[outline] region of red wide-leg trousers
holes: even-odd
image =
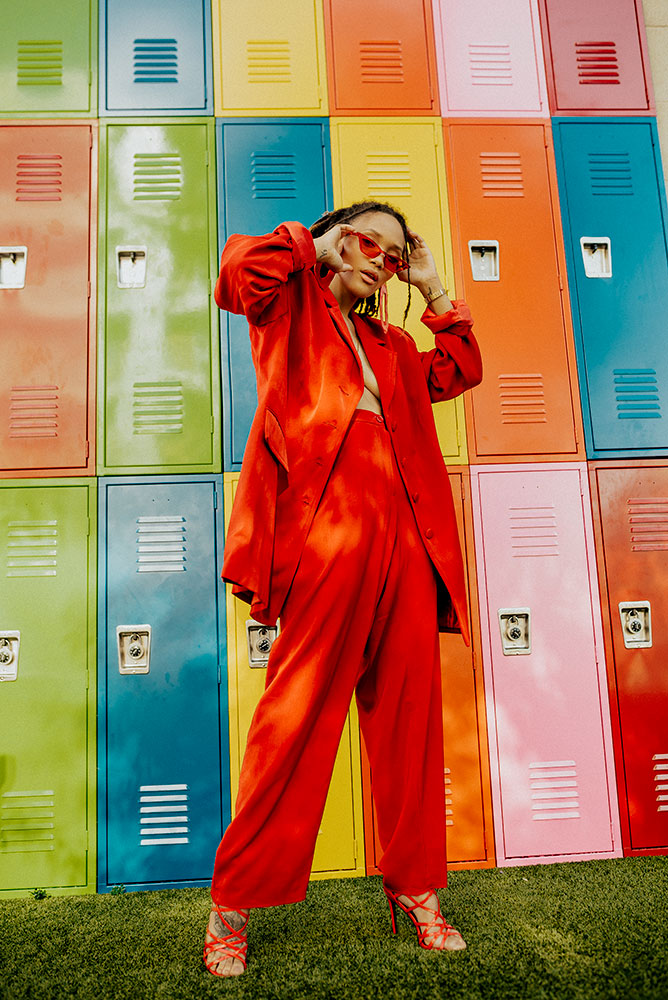
[[[281,617],[281,630],[269,657],[266,688],[253,716],[242,766],[235,815],[218,848],[212,885],[213,902],[237,909],[297,902],[305,897],[315,845],[338,747],[353,691],[371,766],[372,788],[383,855],[379,863],[388,888],[412,894],[446,884],[445,814],[441,693],[435,572],[419,534],[382,417],[358,409],[346,435],[310,529],[302,557]]]

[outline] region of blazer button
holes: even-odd
[[[429,539],[433,538],[433,531],[431,528],[427,528],[425,532],[425,537]]]
[[[412,495],[412,499],[416,504],[419,500],[419,494],[418,492],[414,492]]]

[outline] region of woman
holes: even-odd
[[[461,935],[442,917],[434,888],[446,884],[442,722],[438,630],[461,631],[468,642],[464,579],[451,493],[434,426],[430,402],[452,398],[481,380],[481,361],[466,305],[449,301],[429,249],[395,209],[379,202],[364,202],[327,214],[309,229],[290,221],[263,237],[231,236],[224,249],[215,295],[219,307],[248,317],[259,402],[249,437],[227,537],[223,573],[260,623],[273,624],[281,616],[281,631],[270,653],[265,690],[253,717],[241,772],[235,818],[227,829],[216,856],[204,957],[210,972],[227,977],[245,971],[248,910],[305,898],[313,851],[340,737],[354,691],[370,763],[382,856],[380,863],[394,928],[397,906],[412,919],[422,947],[447,950],[466,948]],[[421,292],[428,304],[422,320],[435,335],[435,349],[421,354],[408,334],[386,320],[386,284],[394,274]]]

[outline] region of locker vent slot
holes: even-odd
[[[181,158],[179,154],[162,153],[158,154],[138,153],[134,155],[133,180],[133,200],[159,201],[178,200],[181,196],[183,181]]]
[[[444,772],[446,817],[446,826],[450,827],[454,825],[452,803],[452,786],[450,774],[451,774],[450,768],[445,767]]]
[[[248,75],[249,83],[269,84],[278,83],[292,83],[290,41],[282,41],[254,40],[248,41],[246,46]]]
[[[139,38],[134,40],[133,54],[134,60],[134,83],[149,84],[178,83],[178,63],[177,40],[172,38],[163,39]]]
[[[158,573],[186,571],[186,520],[184,516],[176,515],[172,516],[141,516],[137,518],[136,541],[136,561],[138,573]]]
[[[502,422],[506,424],[527,424],[546,423],[547,419],[543,376],[539,374],[503,374],[498,377]]]
[[[512,554],[514,558],[527,557],[559,556],[557,525],[554,504],[545,507],[519,506],[509,508],[509,512]]]
[[[664,754],[657,754],[653,756],[654,765],[653,769],[655,777],[655,790],[658,812],[668,812],[668,753]]]
[[[631,168],[630,154],[626,152],[605,153],[601,152],[593,152],[588,154],[589,170],[592,192],[593,196],[634,196]]]
[[[520,153],[504,152],[480,152],[480,163],[482,191],[484,197],[524,197],[524,186]]]
[[[176,845],[189,843],[188,786],[184,784],[158,785],[139,786],[140,812],[139,832],[140,846]]]
[[[402,84],[404,80],[404,74],[402,52],[402,46],[400,41],[360,41],[359,46],[362,83],[371,83]]]
[[[0,853],[37,852],[54,851],[55,805],[54,790],[48,791],[20,791],[3,793],[0,803]]]
[[[631,546],[631,551],[657,551],[668,550],[668,498],[632,498],[627,501]]]
[[[580,808],[575,761],[569,760],[530,763],[529,771],[532,806],[532,820],[537,821],[571,819],[580,817]]]
[[[620,85],[619,65],[615,42],[611,41],[603,42],[575,42],[575,49],[578,77],[579,85]]]
[[[7,543],[6,576],[14,578],[57,576],[58,520],[47,520],[45,521],[9,521]]]
[[[12,386],[10,401],[10,413],[9,436],[13,438],[55,438],[58,434],[58,386],[50,385],[46,386]]]
[[[254,152],[251,156],[251,186],[254,199],[293,199],[297,197],[297,174],[295,153],[288,153]]]
[[[503,43],[501,44],[469,44],[469,63],[472,86],[513,86],[512,69],[509,44]]]
[[[58,202],[62,200],[62,156],[55,154],[19,154],[17,158],[16,183],[16,201]]]
[[[17,85],[22,86],[62,86],[63,62],[63,42],[59,40],[20,40],[18,44],[17,61]]]
[[[403,197],[411,195],[411,174],[409,154],[404,152],[368,153],[366,157],[367,181],[367,188],[369,196],[382,198],[393,197]]]
[[[656,369],[617,369],[613,370],[618,419],[661,419],[662,417],[657,386]]]
[[[133,384],[133,434],[177,434],[183,431],[184,400],[182,382],[174,380],[158,382],[138,382]]]

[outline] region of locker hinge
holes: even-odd
[[[358,858],[358,845],[357,840],[353,840],[353,857],[356,861]]]
[[[456,438],[458,447],[461,447],[461,433],[459,427],[457,427],[456,430]]]
[[[208,166],[210,161],[209,160],[209,154],[208,150],[205,150],[205,165]]]
[[[212,436],[214,434],[215,426],[215,420],[213,415],[211,415],[210,422],[210,432]]]
[[[86,689],[88,692],[90,685],[90,673],[88,669],[86,671]]]
[[[87,517],[86,521],[87,521],[86,537],[90,537],[91,531],[91,521],[90,517]]]
[[[91,87],[93,83],[93,74],[91,69],[89,72],[89,77],[88,86]],[[92,144],[92,135],[91,137],[91,146]]]
[[[87,297],[90,299],[92,291],[91,281],[88,281],[87,286]]]
[[[213,505],[214,509],[218,509],[218,494],[216,489],[214,487],[213,496]]]
[[[89,458],[90,450],[90,445],[89,441],[85,441],[85,458],[87,459]]]
[[[475,650],[472,644],[471,647],[471,659],[473,671],[477,673],[477,659]]]
[[[221,666],[219,662],[217,665],[217,682],[219,686],[221,684],[222,676]]]

